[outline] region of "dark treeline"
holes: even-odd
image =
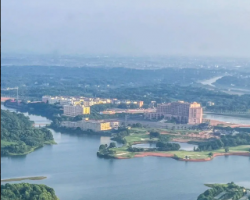
[[[190,84],[199,78],[200,79],[207,79],[223,73],[223,70],[198,69],[188,68],[181,69],[177,68],[165,68],[153,70],[144,70],[128,68],[112,68],[76,67],[54,67],[42,66],[42,70],[37,70],[37,67],[27,66],[2,66],[1,71],[3,76],[1,82],[3,87],[14,87],[18,86],[46,88],[46,86],[59,87],[63,86],[80,87],[96,86],[103,87],[113,87],[127,85],[134,86],[132,85],[139,86],[160,83]]]
[[[159,103],[177,100],[182,100],[190,102],[195,101],[202,103],[204,107],[208,101],[214,102],[215,106],[208,106],[206,110],[217,112],[247,112],[250,108],[250,95],[231,95],[214,90],[208,90],[201,87],[194,87],[197,78],[202,79],[210,78],[224,72],[219,70],[219,71],[204,69],[189,69],[167,68],[155,70],[143,70],[123,68],[90,68],[86,67],[80,68],[58,67],[43,67],[43,70],[39,70],[35,67],[18,67],[12,66],[12,67],[2,66],[2,78],[1,82],[3,88],[19,86],[19,94],[21,98],[32,100],[41,100],[42,95],[55,95],[99,97],[138,100],[142,100],[147,104],[153,101]],[[15,97],[15,91],[7,90],[1,90],[2,95],[11,96]],[[121,107],[126,105],[120,105]]]
[[[5,185],[1,185],[1,199],[4,200],[59,200],[55,194],[55,193],[54,189],[49,187],[45,185],[39,184],[32,184],[26,183],[12,184],[6,183]]]
[[[220,139],[216,139],[211,141],[199,143],[197,151],[209,151],[219,149],[225,147],[231,147],[241,145],[250,145],[250,134],[248,133],[242,133],[234,136],[230,135],[222,135]]]
[[[115,148],[116,148],[116,144],[113,142],[111,142],[109,146],[106,144],[101,144],[99,147],[99,151],[97,152],[97,156],[102,157],[108,158],[112,158],[115,153],[116,153]]]
[[[178,151],[180,149],[180,145],[177,143],[171,143],[169,142],[170,138],[168,135],[161,135],[160,134],[159,139],[156,144],[156,147],[158,147],[157,149],[160,151]]]
[[[178,151],[180,149],[180,145],[176,143],[172,143],[168,142],[170,141],[170,136],[166,135],[161,135],[159,132],[155,131],[151,131],[150,134],[150,138],[158,138],[158,141],[156,143],[157,150],[162,151]]]
[[[232,83],[233,84],[235,88],[244,88],[249,89],[250,87],[250,79],[249,74],[246,74],[245,78],[244,76],[225,76],[219,79],[215,82],[215,85],[223,86],[228,87],[232,87]]]
[[[130,134],[130,133],[128,129],[123,127],[119,127],[118,130],[114,130],[114,132],[111,139],[120,143],[125,144],[127,143],[126,139],[124,138]]]
[[[48,129],[44,128],[39,129],[32,126],[33,122],[30,121],[29,118],[20,113],[15,113],[3,110],[1,110],[1,155],[24,154],[30,151],[35,148],[42,146],[46,143],[53,143],[53,135]]]

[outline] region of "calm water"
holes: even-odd
[[[186,143],[174,142],[170,142],[173,143],[177,143],[181,146],[180,150],[191,151],[193,151],[194,147],[196,148],[199,146],[195,145]],[[143,148],[156,148],[156,143],[144,143],[142,144],[138,144],[132,145],[132,147]]]
[[[205,114],[204,113],[203,118],[216,120],[224,122],[227,122],[239,124],[250,124],[250,118],[239,117],[229,116],[220,115],[210,114]]]
[[[47,146],[39,149],[32,153],[25,156],[15,157],[7,157],[1,158],[1,175],[2,179],[14,177],[35,176],[47,176],[47,179],[39,181],[26,181],[24,182],[45,184],[54,188],[60,200],[94,200],[99,199],[106,200],[114,200],[116,199],[125,200],[129,199],[134,200],[140,199],[149,200],[155,199],[160,200],[192,200],[196,199],[198,195],[206,189],[203,183],[224,183],[233,181],[250,188],[250,158],[237,156],[221,157],[217,157],[213,161],[197,163],[191,162],[181,162],[170,158],[150,157],[120,160],[106,159],[100,159],[95,155],[100,143],[110,142],[109,137],[87,136],[81,136],[79,137],[52,131],[57,145]]]

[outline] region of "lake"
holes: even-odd
[[[181,148],[179,149],[182,150],[189,151],[193,151],[194,147],[196,148],[199,146],[192,144],[187,143],[175,142],[171,142],[170,140],[170,143],[175,143],[179,144]],[[152,143],[153,142],[149,143],[144,143],[132,145],[132,147],[141,148],[156,148],[156,143]]]
[[[238,124],[246,125],[250,124],[250,118],[239,117],[231,116],[223,115],[219,115],[207,113],[206,112],[203,116],[203,118],[209,119],[216,120],[224,122],[228,122]]]
[[[203,184],[206,183],[225,183],[233,181],[238,184],[250,188],[250,157],[230,156],[217,157],[211,161],[207,162],[189,162],[177,161],[171,158],[153,157],[149,157],[119,160],[117,159],[104,159],[96,157],[96,153],[100,144],[110,142],[110,138],[98,136],[78,136],[52,131],[57,145],[45,146],[25,156],[11,157],[1,157],[1,179],[16,177],[39,176],[46,176],[49,178],[38,181],[22,181],[32,183],[45,184],[55,189],[56,193],[61,200],[94,200],[98,199],[107,200],[128,200],[139,200],[137,199],[150,200],[154,199],[161,200],[195,200],[200,193],[207,189]],[[46,117],[30,116],[31,120],[47,121]]]

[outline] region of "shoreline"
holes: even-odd
[[[228,116],[233,117],[237,117],[248,118],[249,120],[250,116],[250,113],[239,114],[237,113],[222,113],[214,112],[210,111],[212,112],[207,111],[209,112],[204,112],[204,115],[210,114],[213,115]]]
[[[50,140],[52,141],[47,141],[42,145],[41,146],[33,147],[28,151],[23,153],[10,153],[7,155],[1,155],[1,157],[9,157],[14,156],[12,157],[17,156],[26,156],[26,155],[31,153],[40,148],[41,148],[46,145],[51,145],[58,144],[53,140],[54,141]]]
[[[219,156],[227,156],[232,155],[241,156],[245,156],[250,157],[250,152],[239,152],[221,153],[213,153],[215,154],[211,157],[198,159],[190,159],[178,158],[174,156],[176,155],[169,153],[160,153],[148,152],[145,152],[137,154],[132,158],[138,158],[145,157],[149,156],[162,157],[172,158],[179,161],[197,162],[202,162],[214,160],[212,159]],[[128,159],[130,158],[120,157],[114,157],[117,159]]]
[[[37,176],[35,177],[27,177],[13,178],[5,179],[1,179],[1,182],[9,182],[16,181],[31,180],[42,180],[48,178],[44,176]]]

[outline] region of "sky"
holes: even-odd
[[[242,0],[238,1],[232,0],[73,0],[69,1],[63,0],[43,0],[39,1],[29,0],[1,0],[1,47],[2,53],[58,54],[124,55],[146,56],[148,55],[173,56],[218,56],[241,57],[250,57],[250,0]]]

